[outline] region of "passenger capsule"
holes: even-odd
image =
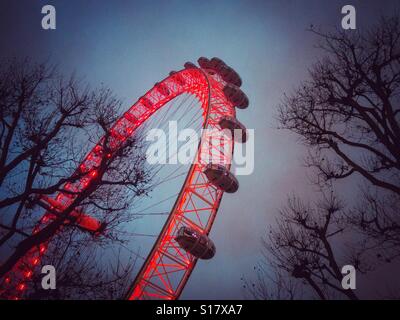
[[[220,72],[222,79],[226,82],[234,85],[238,87],[239,87],[242,85],[242,81],[238,73],[232,68],[228,66],[221,68]]]
[[[184,68],[187,69],[197,69],[197,67],[194,63],[190,62],[186,62],[184,65]]]
[[[197,61],[201,68],[205,69],[209,69],[211,67],[211,63],[209,59],[204,57],[200,57]]]
[[[230,67],[224,64],[219,67],[219,74],[220,74],[222,78],[227,78],[233,69]]]
[[[210,238],[206,235],[202,234],[194,229],[184,226],[182,226],[178,231],[175,239],[181,248],[188,252],[194,256],[201,259],[211,259],[215,255],[216,249],[214,244]]]
[[[245,126],[241,123],[234,117],[228,116],[224,116],[219,120],[219,124],[222,129],[227,129],[231,131],[232,135],[237,142],[245,143],[247,140],[247,131]],[[241,130],[241,135],[238,136],[237,133],[235,136],[235,130]]]
[[[206,69],[211,69],[221,75],[221,76],[225,82],[232,84],[239,87],[242,85],[242,80],[238,73],[232,68],[225,63],[224,61],[219,58],[215,57],[210,60],[206,59],[208,58],[201,57],[198,60],[199,65],[203,68]]]
[[[224,66],[226,66],[226,64],[222,59],[215,57],[210,60],[210,67],[217,71],[218,71]]]
[[[238,180],[236,178],[225,166],[218,164],[208,164],[205,169],[204,172],[207,177],[209,182],[218,188],[228,193],[233,193],[237,191],[239,186]]]
[[[223,90],[226,97],[235,107],[242,109],[246,109],[249,105],[249,101],[247,95],[238,87],[234,85],[228,83],[224,88]]]

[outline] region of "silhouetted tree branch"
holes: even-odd
[[[113,136],[110,129],[120,114],[121,103],[108,88],[91,89],[73,76],[68,79],[61,77],[56,68],[47,63],[35,64],[27,60],[21,61],[12,59],[1,63],[0,70],[0,248],[4,249],[0,262],[0,278],[7,274],[19,260],[30,250],[54,237],[60,229],[79,229],[77,222],[78,216],[71,215],[72,212],[83,212],[98,219],[106,228],[102,233],[103,238],[113,241],[117,238],[117,226],[120,222],[133,220],[128,210],[134,198],[145,194],[149,189],[150,174],[144,171],[145,158],[140,137],[128,138],[116,151],[112,144]],[[83,190],[76,192],[67,187],[92,173],[81,169],[77,169],[84,157],[98,141],[101,141],[101,159],[95,169],[96,175]],[[50,196],[60,191],[70,195],[74,201],[61,212],[48,208],[48,212],[52,214],[51,220],[33,233],[44,211],[38,204],[44,195]],[[96,237],[90,236],[95,243],[99,241]]]
[[[313,30],[321,39],[320,48],[327,54],[310,69],[310,79],[304,82],[294,94],[286,97],[284,102],[280,108],[279,119],[282,128],[288,129],[299,135],[304,143],[311,148],[308,165],[317,169],[319,178],[324,182],[348,177],[357,172],[375,186],[400,194],[400,130],[399,117],[400,106],[399,102],[400,84],[400,22],[398,17],[383,19],[379,25],[366,34],[342,31],[332,34],[321,33]]]
[[[53,241],[51,250],[44,259],[43,264],[47,264],[55,266],[57,273],[56,290],[44,290],[41,285],[42,275],[38,274],[32,280],[28,290],[27,298],[30,299],[101,299],[122,299],[124,294],[133,280],[134,273],[133,270],[138,256],[131,256],[126,257],[126,252],[122,252],[118,249],[114,251],[109,257],[108,261],[100,263],[98,262],[104,260],[102,257],[106,251],[102,246],[95,242],[88,236],[82,236],[82,233],[76,230],[69,229],[68,231],[57,235]]]
[[[306,164],[316,176],[316,183],[322,190],[340,180],[349,181],[355,174],[361,176],[364,184],[364,190],[357,199],[352,199],[352,205],[345,210],[335,195],[325,197],[320,205],[307,204],[296,197],[289,199],[269,237],[265,239],[263,244],[267,251],[265,259],[269,269],[275,270],[274,279],[287,279],[287,274],[307,285],[317,298],[324,299],[339,297],[354,299],[358,298],[352,290],[343,290],[341,284],[340,261],[347,265],[351,261],[357,270],[364,273],[371,270],[370,264],[382,261],[387,263],[399,255],[400,160],[400,21],[398,16],[383,19],[367,32],[348,32],[342,29],[329,34],[315,29],[309,30],[320,38],[319,46],[323,57],[311,67],[309,79],[303,82],[294,93],[286,95],[279,109],[278,120],[281,128],[289,130],[296,134],[308,149]],[[352,242],[351,258],[343,259],[344,243],[345,233]],[[377,262],[365,258],[367,252],[376,254]],[[273,281],[266,282],[276,288]]]
[[[341,283],[342,277],[341,266],[348,263],[340,263],[339,258],[334,249],[334,240],[344,236],[345,228],[340,222],[340,218],[343,213],[343,205],[334,195],[330,194],[314,205],[304,203],[296,197],[290,198],[286,207],[282,209],[276,227],[271,229],[268,239],[264,239],[264,246],[267,251],[265,255],[269,255],[277,268],[284,270],[294,278],[303,281],[309,285],[320,299],[327,299],[337,296],[343,296],[352,299],[358,299],[355,293],[351,290],[342,289]],[[354,267],[360,271],[360,264],[356,263]]]

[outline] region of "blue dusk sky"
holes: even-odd
[[[294,135],[276,129],[276,108],[285,93],[290,93],[307,75],[307,71],[320,53],[315,47],[316,37],[306,30],[310,25],[319,26],[326,30],[340,27],[342,6],[351,3],[357,8],[357,27],[361,29],[377,21],[380,14],[392,13],[400,8],[399,1],[299,1],[295,0],[253,1],[220,0],[214,1],[167,0],[163,1],[64,1],[48,0],[44,1],[24,0],[14,1],[0,0],[0,34],[1,42],[0,57],[28,56],[37,61],[48,59],[58,64],[64,74],[75,72],[94,86],[104,83],[126,102],[126,108],[170,71],[181,69],[186,61],[195,61],[201,56],[221,58],[241,75],[243,82],[242,88],[251,101],[248,110],[239,110],[237,116],[248,128],[255,129],[255,171],[251,176],[239,176],[240,189],[236,194],[224,196],[216,221],[210,235],[216,244],[217,254],[212,260],[199,262],[186,287],[182,299],[243,299],[241,276],[253,276],[253,268],[260,259],[261,238],[276,218],[279,209],[291,193],[312,197],[314,193],[302,163],[304,149]],[[46,31],[41,28],[41,9],[47,3],[56,7],[57,30]]]

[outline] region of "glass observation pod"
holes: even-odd
[[[238,73],[232,68],[225,63],[224,61],[220,59],[215,57],[210,60],[204,57],[200,57],[198,60],[198,63],[202,69],[211,69],[216,72],[220,74],[222,78],[225,82],[230,83],[239,87],[242,85],[242,80]]]
[[[249,100],[247,96],[239,87],[229,83],[227,83],[223,90],[226,97],[234,106],[240,109],[245,109],[247,108],[249,104]]]
[[[215,57],[210,60],[210,68],[211,68],[218,72],[219,71],[221,67],[226,65],[224,61],[222,59]]]
[[[186,62],[184,65],[184,68],[187,69],[196,69],[198,68],[194,63],[190,62]]]
[[[223,129],[227,129],[231,131],[232,136],[237,142],[244,143],[247,141],[247,131],[245,126],[234,117],[230,116],[223,116],[219,121],[219,126]],[[235,135],[235,130],[240,130],[241,135]]]
[[[188,227],[184,226],[179,229],[175,239],[182,248],[194,256],[200,259],[211,259],[215,255],[216,249],[214,244],[210,238],[206,235],[202,234],[195,230]]]
[[[224,65],[220,67],[219,72],[223,80],[228,83],[232,84],[238,87],[239,87],[242,85],[242,81],[238,73],[232,68],[226,65]]]
[[[218,188],[228,193],[233,193],[237,191],[239,187],[238,181],[234,175],[224,166],[219,164],[208,164],[205,169],[204,172],[209,182]]]
[[[205,57],[200,57],[197,61],[201,68],[205,69],[209,69],[211,68],[211,64],[209,59]]]

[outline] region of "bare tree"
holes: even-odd
[[[98,243],[92,239],[89,235],[70,228],[70,229],[56,235],[52,242],[50,252],[43,258],[43,265],[53,265],[57,273],[56,289],[52,290],[44,290],[41,283],[43,275],[37,273],[31,280],[26,295],[27,299],[54,299],[58,300],[73,299],[105,299],[109,300],[122,299],[132,282],[135,274],[133,271],[138,256],[129,255],[114,243],[105,246]],[[116,247],[115,250],[108,250],[110,246]],[[103,258],[105,254],[109,256],[108,260]]]
[[[345,297],[351,299],[358,298],[352,290],[343,290],[341,283],[340,262],[352,263],[361,272],[368,272],[379,262],[390,262],[399,255],[400,164],[400,18],[396,16],[391,18],[382,18],[378,24],[367,32],[348,32],[341,30],[331,33],[327,33],[314,29],[310,31],[320,38],[319,45],[323,56],[310,70],[309,80],[303,82],[293,94],[286,95],[279,109],[278,120],[281,128],[294,132],[307,147],[309,152],[306,163],[316,178],[314,182],[322,190],[329,189],[339,180],[349,181],[354,176],[358,175],[364,185],[357,198],[345,209],[334,195],[324,198],[319,205],[307,204],[296,197],[289,199],[269,237],[264,240],[263,246],[267,249],[266,260],[276,273],[279,280],[282,274],[290,275],[292,279],[298,279],[314,292],[314,296],[323,299]],[[346,247],[352,247],[353,252],[347,257],[343,257]],[[375,253],[375,259],[366,258],[366,252]]]
[[[342,242],[340,248],[340,239],[344,238],[347,230],[342,221],[344,207],[338,198],[332,193],[328,196],[324,196],[317,204],[305,204],[299,199],[295,197],[290,198],[286,207],[281,210],[276,229],[272,228],[268,238],[264,240],[265,255],[270,257],[270,262],[279,270],[284,270],[293,278],[301,280],[313,290],[318,298],[325,299],[343,297],[350,299],[359,299],[352,289],[348,290],[343,289],[341,283],[343,276],[341,272],[341,266],[351,262],[358,271],[366,272],[361,263],[361,258],[363,251],[343,253],[346,247]]]
[[[400,203],[400,197],[392,193],[379,192],[379,190],[371,190],[367,188],[362,190],[360,203],[347,213],[348,223],[356,227],[359,232],[365,237],[365,245],[376,257],[378,261],[385,263],[390,263],[396,260],[400,255],[400,217],[399,213]]]
[[[296,133],[310,149],[309,165],[317,169],[320,178],[324,181],[342,179],[358,173],[373,185],[400,194],[400,126],[399,122],[400,112],[399,96],[400,92],[400,21],[398,17],[382,19],[381,23],[366,34],[341,31],[333,34],[326,34],[313,31],[322,38],[320,47],[326,55],[311,68],[309,80],[304,82],[294,94],[286,97],[279,114],[279,120],[281,127]]]
[[[273,261],[266,250],[263,250],[264,260],[259,263],[254,269],[256,275],[256,279],[251,280],[247,277],[242,277],[241,279],[244,291],[246,297],[257,300],[288,300],[301,299],[304,295],[303,286],[296,279],[292,279],[290,275],[285,271],[284,271],[275,263]]]
[[[60,229],[74,229],[81,228],[79,221],[82,212],[101,221],[101,241],[118,241],[117,226],[120,222],[133,220],[128,209],[134,198],[145,194],[149,189],[150,174],[144,170],[145,159],[140,136],[129,137],[119,146],[115,147],[115,138],[111,128],[120,113],[121,103],[108,88],[92,89],[74,76],[67,79],[60,76],[56,68],[47,63],[39,64],[11,59],[0,64],[0,240],[0,247],[3,253],[0,259],[0,278],[7,274],[19,260],[33,248],[45,243],[57,234]],[[43,199],[47,196],[51,196],[57,192],[62,192],[69,195],[73,201],[61,211],[51,206],[44,207],[52,218],[46,223],[40,223],[41,227],[35,230],[43,212]],[[100,140],[100,161],[94,170],[89,171],[78,167],[88,152]],[[90,181],[84,189],[77,192],[66,187],[90,175]],[[100,237],[91,236],[97,243]]]
[[[398,210],[392,210],[388,217],[389,208],[384,214],[378,206],[373,206],[374,210],[368,210],[368,216],[365,208],[372,204],[372,193],[380,198],[384,197],[392,208],[400,207],[400,35],[400,20],[398,16],[391,18],[382,18],[379,24],[366,33],[348,33],[341,31],[331,34],[312,31],[321,37],[320,47],[326,55],[310,70],[310,80],[306,81],[293,95],[286,97],[279,114],[279,121],[282,127],[296,133],[309,148],[307,163],[317,174],[317,183],[326,183],[348,178],[357,173],[364,178],[368,196],[364,190],[360,196],[361,208],[352,211],[356,216],[351,220],[363,233],[368,226],[368,234],[381,244],[387,240],[392,245],[399,237]],[[400,242],[396,241],[395,246],[400,247]],[[375,198],[374,203],[382,202]]]

